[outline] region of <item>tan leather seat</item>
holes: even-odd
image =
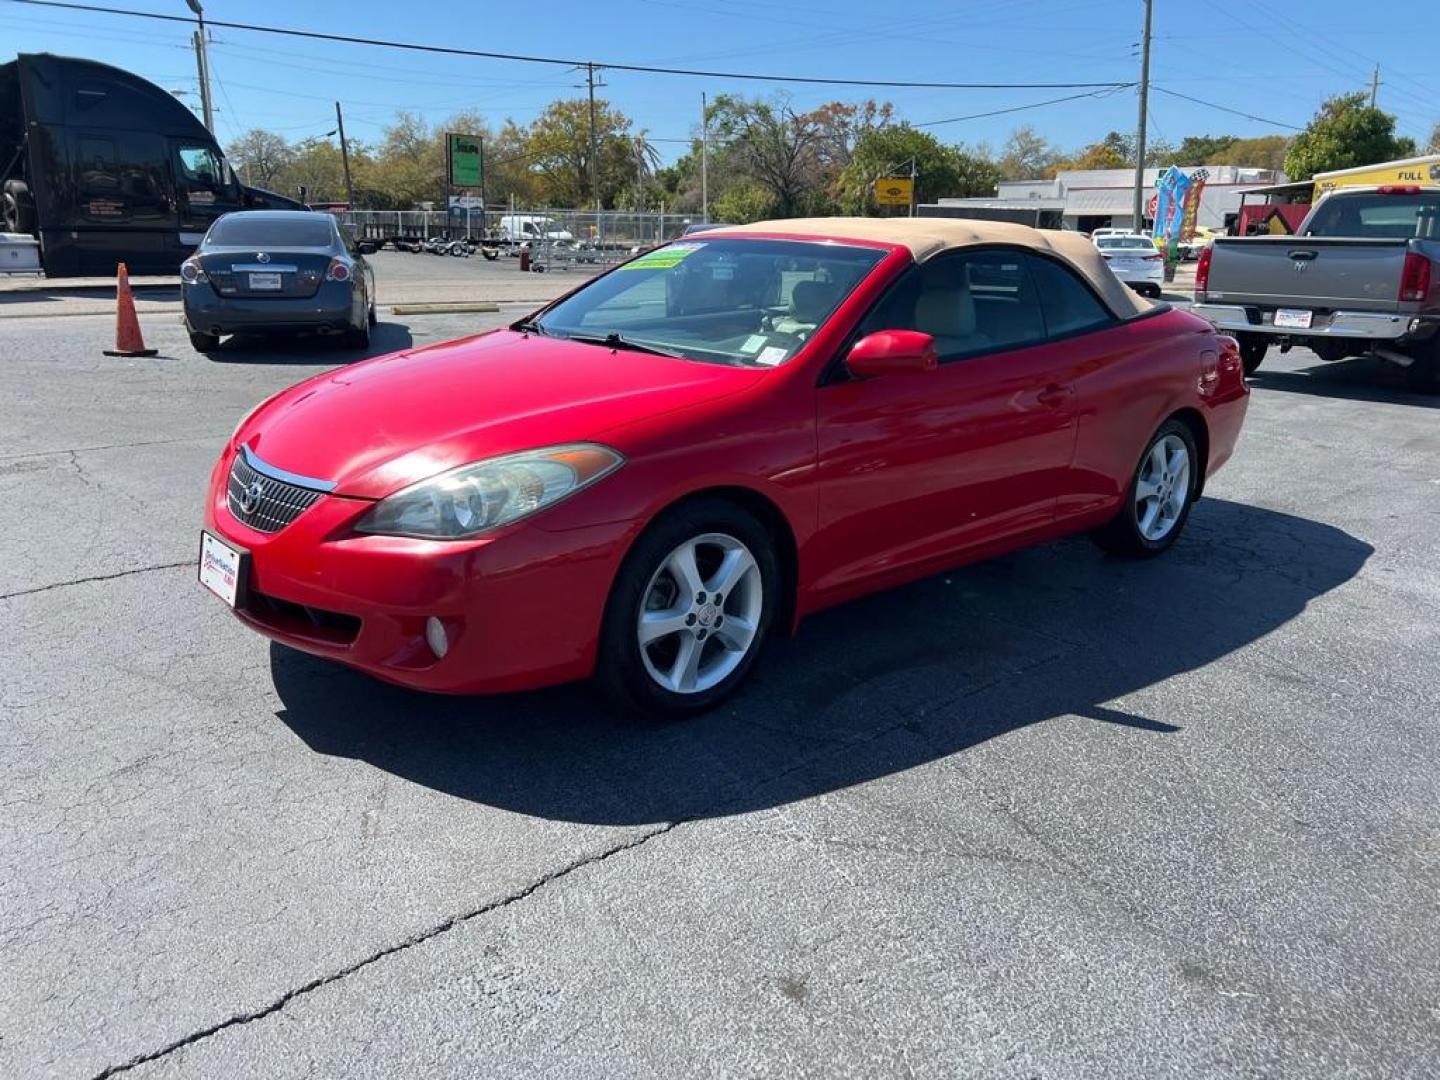
[[[829,283],[814,281],[799,281],[792,288],[787,314],[775,320],[773,328],[777,333],[796,334],[812,331],[828,316],[837,299],[837,287]]]
[[[937,351],[942,356],[969,351],[984,347],[989,339],[978,331],[975,304],[968,285],[957,281],[945,283],[936,282],[921,292],[915,303],[914,328],[935,338]]]

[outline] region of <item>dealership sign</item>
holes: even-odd
[[[462,188],[480,188],[483,184],[483,146],[481,138],[477,136],[451,133],[446,136],[447,158],[447,172],[450,186]]]
[[[912,178],[882,178],[875,181],[874,194],[877,205],[908,206],[912,203],[914,182]]]

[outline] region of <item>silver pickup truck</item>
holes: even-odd
[[[1367,353],[1404,367],[1412,389],[1440,393],[1440,186],[1390,185],[1341,189],[1325,197],[1309,213],[1295,236],[1218,238],[1202,254],[1197,268],[1195,312],[1238,339],[1247,374],[1258,369],[1270,345],[1308,347],[1328,361]]]

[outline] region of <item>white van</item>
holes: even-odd
[[[503,242],[516,243],[542,241],[565,243],[573,241],[574,237],[559,221],[542,215],[506,214],[499,217],[498,230],[498,238]]]

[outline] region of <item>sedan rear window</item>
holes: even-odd
[[[707,239],[700,237],[673,243],[640,255],[555,305],[534,323],[540,333],[598,344],[664,353],[689,359],[743,366],[777,366],[797,353],[886,254],[883,250],[840,244],[756,239]]]
[[[1152,252],[1156,249],[1153,241],[1145,237],[1116,237],[1112,236],[1099,238],[1096,242],[1097,247],[1101,249],[1135,249]]]
[[[279,218],[242,213],[226,215],[212,226],[206,241],[211,244],[257,246],[329,247],[335,242],[330,220],[323,216],[298,214],[292,217]]]

